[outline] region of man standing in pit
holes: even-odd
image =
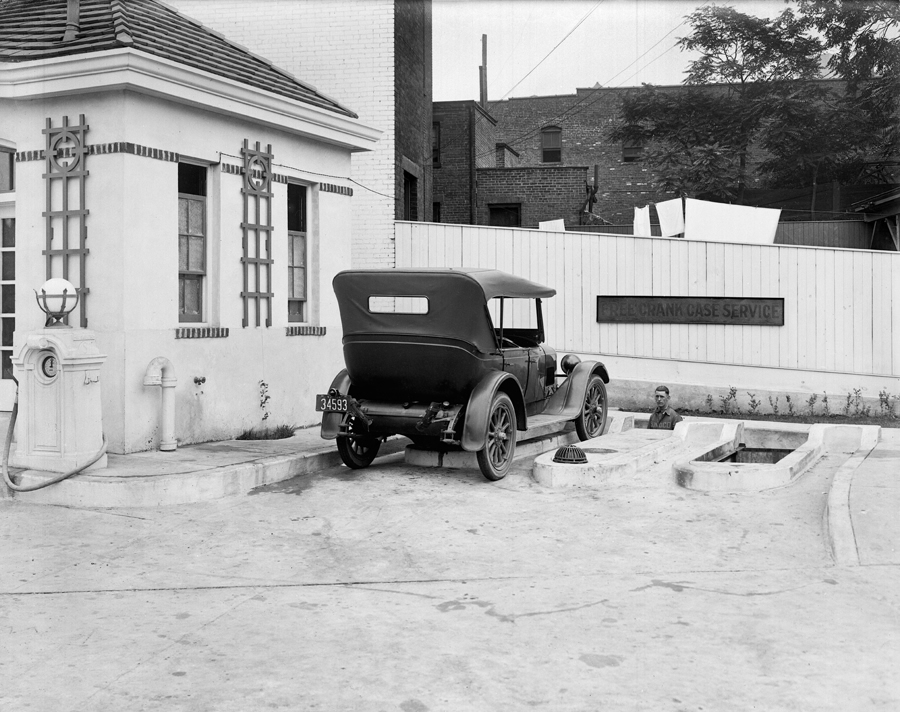
[[[656,409],[650,416],[648,429],[661,429],[674,430],[676,423],[684,420],[676,411],[668,406],[670,396],[668,387],[662,384],[656,388],[655,395]]]

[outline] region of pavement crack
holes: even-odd
[[[654,588],[665,588],[677,592],[682,592],[685,590],[691,590],[722,595],[743,597],[772,596],[795,591],[811,586],[813,582],[805,583],[795,587],[770,591],[755,592],[751,591],[745,592],[739,592],[693,586],[686,583],[668,582],[657,579],[653,579],[651,583],[631,590],[631,592],[638,592]]]

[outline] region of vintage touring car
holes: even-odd
[[[354,270],[338,273],[333,282],[343,325],[343,353],[346,367],[334,379],[328,392],[316,397],[316,409],[323,411],[321,437],[335,440],[343,462],[352,469],[369,466],[385,438],[397,434],[409,437],[419,448],[458,449],[477,453],[478,466],[489,481],[505,477],[513,460],[517,438],[555,426],[560,430],[572,421],[582,441],[601,435],[607,423],[606,366],[567,354],[558,365],[556,351],[544,345],[544,327],[541,300],[554,296],[555,290],[495,269]]]

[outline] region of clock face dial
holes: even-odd
[[[41,362],[41,370],[44,376],[48,378],[52,378],[56,376],[58,371],[58,362],[56,356],[52,355],[48,355]]]

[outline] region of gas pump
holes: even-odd
[[[15,467],[52,472],[65,472],[71,474],[86,469],[105,468],[107,463],[102,425],[100,368],[107,357],[97,349],[94,331],[67,326],[64,322],[66,315],[76,307],[78,299],[75,287],[65,279],[49,279],[36,294],[39,307],[49,316],[45,328],[15,335],[12,360],[19,383],[17,445],[11,464]]]

